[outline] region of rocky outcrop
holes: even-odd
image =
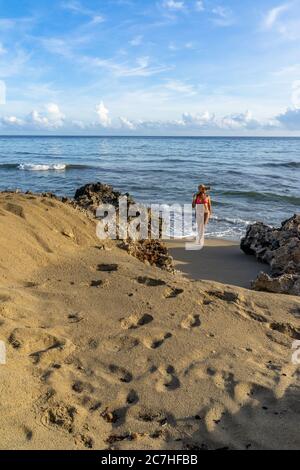
[[[170,272],[174,272],[173,258],[169,254],[166,245],[159,240],[147,240],[139,241],[127,240],[122,243],[121,247],[127,250],[129,254],[135,257],[146,264],[153,265]]]
[[[126,195],[128,205],[135,203],[134,199],[127,193],[124,194],[118,191],[114,190],[112,186],[98,182],[96,183],[88,184],[78,189],[75,194],[74,201],[76,205],[94,216],[96,215],[97,208],[102,204],[111,204],[118,210],[119,198]],[[134,240],[128,237],[126,240],[122,240],[120,247],[127,250],[129,254],[135,257],[146,264],[154,265],[169,272],[174,272],[173,259],[169,254],[166,245],[159,240],[147,239],[149,240]],[[149,226],[151,222],[151,218],[149,216]],[[134,219],[131,216],[129,220]],[[117,228],[117,235],[118,233],[118,226]]]
[[[95,214],[97,209],[100,204],[110,204],[117,208],[118,204],[119,198],[123,196],[127,196],[128,202],[129,204],[133,204],[134,200],[128,193],[122,194],[121,192],[114,190],[112,186],[105,184],[100,183],[102,182],[96,182],[98,183],[87,184],[79,188],[76,192],[74,198],[77,204],[83,208],[92,212]]]
[[[275,293],[279,293],[295,295],[300,295],[300,276],[291,274],[284,274],[280,276],[276,277],[272,277],[262,271],[252,285],[255,290],[262,291],[266,291]]]
[[[271,269],[271,274],[261,273],[253,283],[253,288],[257,290],[265,290],[271,292],[300,295],[300,215],[295,214],[293,217],[283,222],[280,228],[273,228],[261,223],[255,223],[248,228],[246,235],[241,241],[241,248],[247,255],[255,255],[257,259],[270,265]]]

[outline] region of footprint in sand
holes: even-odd
[[[128,394],[126,400],[127,404],[130,405],[134,405],[138,403],[139,401],[139,397],[136,391],[135,390],[131,390]]]
[[[246,311],[245,310],[246,315],[251,319],[260,323],[267,323],[268,321],[268,320],[265,316],[252,311],[248,311],[250,310]]]
[[[237,302],[239,299],[239,294],[229,291],[209,291],[208,294],[214,297],[227,302]]]
[[[25,436],[27,441],[31,441],[33,437],[33,431],[27,427],[25,425],[24,430]]]
[[[174,391],[180,387],[181,385],[179,380],[176,374],[175,369],[172,365],[170,365],[165,368],[160,368],[159,371],[162,377],[157,381],[156,386],[157,391],[162,392],[170,391]]]
[[[104,368],[100,373],[105,380],[110,383],[118,383],[120,382],[125,383],[129,383],[133,380],[133,376],[132,375],[128,370],[122,367],[120,367],[114,364],[110,364]]]
[[[6,203],[3,209],[13,214],[22,218],[25,218],[25,215],[23,207],[19,205],[12,203]]]
[[[289,323],[283,323],[273,322],[268,325],[271,330],[276,331],[291,338],[292,339],[299,340],[300,338],[300,328],[295,327]]]
[[[39,285],[38,283],[30,281],[25,281],[27,282],[24,282],[23,286],[26,288],[31,288],[38,287]]]
[[[82,321],[83,320],[83,316],[82,318],[78,313],[73,313],[75,314],[70,314],[68,315],[68,319],[69,323],[78,323]]]
[[[100,264],[97,266],[97,270],[103,272],[114,272],[118,271],[118,265],[116,264]]]
[[[103,281],[101,280],[92,280],[90,286],[93,287],[101,287],[103,285]]]
[[[291,314],[295,316],[295,318],[299,319],[300,317],[300,307],[295,307],[291,309],[290,312]]]
[[[141,277],[141,276],[137,278],[137,282],[140,284],[146,285],[147,286],[154,287],[166,285],[165,281],[158,279],[147,277]]]
[[[53,362],[59,362],[59,359],[68,355],[74,350],[74,345],[67,339],[57,337],[47,333],[43,329],[35,328],[16,328],[9,336],[8,341],[13,348],[19,351],[20,354],[30,357],[33,361],[34,364],[38,364],[42,359]]]
[[[207,375],[211,376],[214,383],[217,388],[228,393],[228,394],[235,403],[239,405],[244,404],[249,401],[252,388],[251,384],[243,382],[236,380],[234,374],[230,372],[224,371],[219,371],[209,366],[206,371]]]
[[[0,303],[4,303],[10,301],[11,299],[11,297],[7,295],[3,294],[1,294],[0,297]]]
[[[72,389],[75,393],[80,394],[84,392],[94,393],[94,388],[90,383],[84,382],[80,380],[75,380],[72,385]]]
[[[106,339],[101,343],[102,347],[103,348],[108,351],[115,352],[121,352],[119,351],[127,352],[138,346],[140,344],[139,339],[124,335],[122,335],[118,337],[109,337]]]
[[[205,417],[205,424],[208,432],[214,432],[215,429],[217,425],[221,422],[222,418],[225,413],[225,409],[221,404],[217,404],[211,408],[206,412]]]
[[[75,439],[75,443],[78,445],[81,445],[88,449],[92,449],[94,445],[94,441],[93,440],[90,436],[83,434],[77,434],[74,439]]]
[[[94,338],[90,338],[88,342],[88,345],[90,349],[94,350],[98,348],[99,346],[99,340],[98,340]]]
[[[201,326],[200,315],[188,315],[181,323],[181,327],[184,329],[189,329]]]
[[[134,314],[129,317],[124,319],[124,318],[120,320],[122,329],[135,329],[142,326],[146,325],[152,322],[154,318],[153,317],[153,316],[149,314],[137,315]]]
[[[168,287],[165,291],[164,293],[164,297],[167,299],[171,298],[175,298],[179,295],[183,293],[184,291],[183,289],[177,288]]]
[[[42,418],[42,424],[47,427],[57,427],[65,430],[72,434],[75,418],[77,411],[75,407],[61,403],[55,403],[52,407],[47,409],[44,414]]]
[[[160,347],[164,344],[165,340],[171,338],[173,334],[169,333],[165,333],[167,334],[163,334],[154,338],[146,338],[143,343],[148,349],[156,349]]]
[[[176,425],[176,420],[174,416],[170,413],[167,413],[163,410],[144,409],[137,414],[137,419],[145,423],[156,423],[163,427],[170,423],[171,427]]]

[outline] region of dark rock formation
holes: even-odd
[[[272,292],[300,295],[300,215],[295,214],[293,217],[283,222],[280,228],[273,228],[261,223],[255,223],[248,228],[246,235],[241,241],[241,248],[246,254],[255,255],[257,259],[270,265],[271,269],[271,276],[261,272],[253,284],[254,289],[259,290],[266,290]]]
[[[127,193],[123,194],[119,191],[115,191],[112,186],[111,186],[97,182],[98,183],[88,184],[78,189],[75,194],[74,201],[75,205],[95,216],[97,209],[101,204],[111,204],[118,210],[119,198],[123,196],[127,197],[128,206],[135,203],[134,199]],[[174,272],[173,259],[169,254],[166,245],[159,240],[148,239],[146,240],[133,240],[128,237],[126,240],[122,240],[121,247],[127,250],[129,254],[135,257],[141,261],[153,265],[170,272]],[[150,214],[148,212],[149,218],[149,227],[151,223]],[[134,219],[131,216],[129,220]],[[117,226],[117,235],[119,232]]]
[[[87,184],[77,190],[74,198],[77,204],[83,208],[91,211],[95,214],[97,209],[100,204],[110,204],[114,206],[114,207],[118,207],[118,201],[121,196],[127,196],[128,200],[128,203],[133,204],[134,202],[133,198],[127,193],[123,194],[121,192],[114,190],[112,186],[104,184],[97,182],[98,183]]]

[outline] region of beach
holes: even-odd
[[[268,273],[269,269],[266,264],[260,263],[253,257],[247,256],[241,251],[239,242],[221,239],[206,239],[204,249],[200,250],[186,250],[186,244],[192,243],[180,240],[171,240],[166,242],[170,253],[173,257],[175,261],[175,267],[189,278],[196,280],[208,280],[250,289],[252,282],[262,270]]]
[[[251,280],[263,266],[242,253],[235,242],[208,240],[203,252],[185,252],[181,241],[169,244],[177,270],[174,274],[142,262],[131,256],[114,241],[101,242],[96,236],[95,222],[77,209],[54,198],[32,194],[0,193],[0,340],[5,342],[7,353],[6,364],[0,366],[1,381],[0,449],[121,449],[193,450],[236,449],[297,449],[300,445],[297,429],[299,421],[299,365],[292,363],[293,341],[300,339],[300,297],[252,291],[248,289]]]

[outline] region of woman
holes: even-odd
[[[205,227],[208,223],[212,212],[212,208],[210,196],[206,193],[209,188],[204,185],[200,185],[198,188],[198,192],[193,197],[192,207],[196,209],[196,217],[197,229],[196,244],[200,246],[201,249],[204,245],[204,237]]]

